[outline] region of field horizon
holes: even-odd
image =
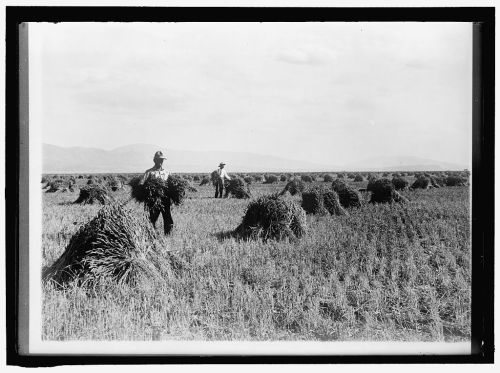
[[[281,157],[274,155],[244,152],[226,151],[199,151],[171,149],[152,144],[134,144],[120,147],[110,150],[85,147],[64,147],[47,144],[43,144],[43,173],[51,174],[110,173],[111,169],[115,173],[131,173],[142,172],[150,167],[152,156],[158,149],[163,149],[167,159],[165,166],[168,170],[177,173],[209,173],[222,161],[226,162],[229,170],[233,172],[250,172],[254,173],[271,172],[363,172],[442,171],[462,171],[469,166],[456,164],[444,161],[413,156],[394,156],[374,157],[357,161],[347,160],[336,165],[318,163]]]

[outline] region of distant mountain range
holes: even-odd
[[[172,172],[199,172],[208,173],[216,169],[221,161],[226,162],[228,172],[286,172],[327,171],[331,170],[332,166],[317,164],[305,161],[293,160],[272,156],[240,152],[204,151],[186,151],[167,149],[167,152],[161,146],[144,144],[130,145],[114,149],[109,151],[95,148],[73,147],[66,148],[47,144],[43,144],[43,173],[134,173],[143,172],[153,165],[153,155],[158,150],[163,150],[167,158],[166,168]]]
[[[457,171],[466,169],[470,169],[471,166],[433,160],[411,156],[387,156],[385,157],[375,157],[346,165],[346,170],[353,171]]]
[[[343,166],[327,165],[298,160],[294,160],[273,156],[239,152],[205,151],[185,151],[168,149],[165,153],[167,157],[167,169],[172,172],[181,172],[190,173],[194,172],[207,173],[217,168],[218,164],[222,161],[227,163],[228,172],[307,172],[393,170],[431,171],[448,170],[461,170],[467,167],[414,157],[384,157],[376,158]],[[43,143],[43,173],[137,173],[142,172],[151,167],[153,154],[163,147],[149,144],[137,144],[125,146],[111,150],[105,150],[96,148],[74,147],[62,147]]]

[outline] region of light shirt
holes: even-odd
[[[231,179],[227,173],[225,169],[223,169],[219,168],[217,171],[218,174],[220,179],[223,180],[228,179],[226,180],[231,180]]]
[[[167,170],[163,169],[156,169],[152,168],[148,170],[147,170],[144,175],[141,181],[142,185],[149,177],[159,179],[166,181],[167,181],[168,177],[169,177],[169,173]]]

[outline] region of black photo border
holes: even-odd
[[[333,8],[303,7],[299,8],[271,7],[194,8],[174,7],[6,7],[6,127],[6,192],[6,326],[7,364],[21,366],[44,366],[88,364],[241,364],[354,363],[493,363],[494,297],[494,164],[495,7],[379,8]],[[470,22],[474,23],[473,68],[473,106],[472,221],[472,355],[380,356],[204,356],[44,355],[24,354],[19,344],[25,338],[26,318],[19,321],[28,306],[26,296],[27,273],[19,268],[26,268],[27,239],[29,210],[27,193],[29,183],[27,162],[29,121],[25,110],[27,106],[27,64],[23,62],[23,22],[98,22],[338,22],[342,21],[357,22]]]

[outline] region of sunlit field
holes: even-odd
[[[307,215],[307,233],[299,239],[269,240],[252,239],[240,240],[227,234],[235,229],[241,221],[250,200],[233,198],[215,199],[212,185],[199,186],[199,182],[193,182],[197,192],[190,192],[183,204],[171,208],[175,226],[170,236],[163,237],[161,220],[156,226],[163,249],[173,252],[188,264],[162,283],[149,286],[110,285],[87,290],[73,283],[64,288],[57,288],[50,282],[43,283],[43,340],[327,340],[464,341],[470,338],[471,311],[470,306],[471,269],[470,210],[469,187],[445,187],[423,190],[405,190],[400,193],[408,199],[408,203],[370,204],[368,192],[362,192],[362,207],[348,209],[349,216]],[[73,204],[79,193],[77,187],[74,192],[43,193],[43,209],[42,266],[49,266],[59,257],[78,228],[94,217],[102,206]],[[140,215],[144,207],[130,199],[130,187],[126,186],[110,195]],[[250,183],[253,198],[283,190],[286,181],[272,184]],[[348,181],[357,189],[366,188],[367,181]],[[83,186],[87,179],[77,179],[77,186]],[[329,188],[332,182],[314,181]],[[294,196],[299,204],[302,197]]]

